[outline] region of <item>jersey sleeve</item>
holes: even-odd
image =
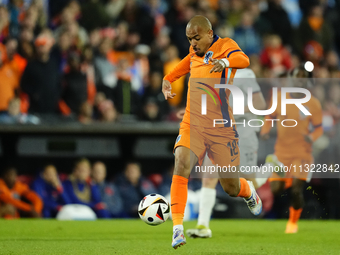
[[[181,60],[175,68],[168,74],[164,77],[164,80],[168,80],[171,83],[177,80],[181,77],[185,75],[190,72],[190,64],[191,54],[188,54],[185,58]]]
[[[238,69],[242,69],[248,67],[250,63],[249,60],[248,56],[244,53],[235,41],[231,39],[229,39],[225,44],[223,48],[223,49],[225,52],[225,57],[229,62],[229,67]]]

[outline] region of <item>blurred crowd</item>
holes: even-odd
[[[7,167],[2,173],[0,181],[0,218],[5,218],[10,219],[24,217],[37,217],[54,218],[64,205],[73,204],[78,204],[85,205],[91,208],[99,218],[128,217],[138,217],[137,211],[139,203],[144,196],[153,193],[157,193],[166,196],[170,191],[173,166],[163,174],[152,174],[147,178],[142,175],[141,166],[139,162],[135,161],[130,161],[125,164],[125,168],[119,175],[115,176],[114,181],[107,181],[107,172],[106,165],[100,161],[92,163],[87,158],[81,158],[76,161],[70,175],[59,173],[53,164],[49,164],[45,165],[38,175],[34,177],[30,175],[19,175],[15,167]],[[193,181],[188,185],[191,189],[196,190],[200,188],[200,181]]]
[[[175,82],[172,87],[177,96],[173,100],[165,101],[161,92],[162,77],[170,71],[188,52],[189,43],[185,33],[186,24],[195,15],[199,14],[207,16],[213,25],[214,32],[220,36],[233,38],[250,58],[250,67],[258,78],[284,77],[289,70],[308,60],[314,63],[314,78],[340,78],[339,63],[340,41],[340,30],[336,27],[340,20],[340,0],[334,0],[140,0],[0,0],[0,123],[25,123],[38,124],[48,119],[57,117],[63,120],[77,120],[82,123],[103,122],[115,122],[127,117],[139,120],[154,121],[172,120],[177,121],[176,112],[185,105],[188,76],[184,77]],[[340,119],[340,85],[335,81],[321,83],[312,90],[322,103],[326,114],[333,125]]]

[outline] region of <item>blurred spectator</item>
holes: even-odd
[[[117,21],[120,13],[123,9],[125,5],[126,1],[127,0],[108,0],[105,7],[106,12],[110,19],[111,23],[114,23],[114,25]]]
[[[105,101],[101,102],[98,106],[100,116],[99,119],[102,122],[114,122],[117,120],[118,114],[116,109],[114,106],[113,102],[110,100],[103,100]]]
[[[71,51],[72,47],[71,43],[72,45],[70,33],[67,31],[62,31],[60,35],[57,39],[56,51],[59,58],[60,66],[60,70],[63,72],[67,71],[67,67],[68,67],[67,63],[70,51]]]
[[[134,82],[133,87],[134,85],[134,90],[135,90],[140,94],[142,94],[145,86],[148,84],[149,80],[149,76],[150,68],[149,63],[148,56],[150,53],[150,47],[146,45],[140,45],[142,44],[135,46],[135,54],[134,61],[132,69],[132,78]]]
[[[28,217],[36,218],[40,217],[41,212],[43,207],[43,202],[35,192],[31,191],[27,185],[17,180],[17,171],[14,167],[9,167],[2,173],[2,179],[0,179],[0,199],[1,207],[5,207],[6,210],[3,213],[2,217],[9,219],[13,218]]]
[[[67,115],[71,113],[71,112],[77,115],[79,115],[82,104],[86,101],[88,97],[87,84],[87,79],[85,74],[81,72],[80,68],[81,62],[79,54],[74,52],[69,55],[68,60],[68,64],[69,70],[64,76],[63,81],[63,85],[62,98],[68,107],[69,109],[62,113]]]
[[[3,49],[0,48],[0,111],[7,111],[10,100],[14,98],[17,90],[19,86],[20,78],[20,71],[18,67],[19,66],[14,65],[10,62],[6,61],[6,56],[5,47],[1,48]]]
[[[320,5],[315,5],[310,7],[308,14],[301,22],[296,34],[295,37],[297,52],[302,52],[307,44],[311,41],[315,41],[321,45],[322,49],[326,53],[332,49],[333,38],[333,34],[332,27],[328,23],[323,17],[323,7]]]
[[[89,40],[87,32],[83,27],[79,26],[79,25],[76,19],[76,16],[73,10],[69,7],[65,7],[62,12],[61,19],[61,25],[55,30],[54,34],[56,39],[58,40],[61,34],[66,31],[68,32],[71,38],[71,45],[72,45],[79,49],[88,43]]]
[[[9,2],[8,7],[8,8],[10,19],[9,34],[10,32],[11,36],[17,37],[19,33],[19,18],[23,12],[22,0],[13,0]]]
[[[230,0],[229,3],[229,8],[227,16],[227,22],[234,27],[238,26],[240,23],[242,18],[242,14],[245,8],[245,1],[235,0]]]
[[[164,120],[166,116],[170,111],[168,103],[165,99],[161,90],[162,82],[162,74],[158,72],[151,73],[150,84],[146,89],[145,93],[144,93],[142,101],[143,107],[142,119],[150,121],[157,121]]]
[[[58,104],[61,97],[61,75],[57,59],[52,54],[50,57],[50,52],[54,42],[53,38],[49,31],[46,31],[39,35],[35,42],[37,53],[36,59],[28,63],[21,80],[21,89],[28,95],[30,103],[29,111],[33,113],[50,114],[54,114],[58,112]]]
[[[102,37],[101,33],[99,29],[94,29],[90,32],[89,37],[89,44],[94,52],[94,53],[98,53],[95,51],[97,51],[102,39]]]
[[[118,64],[117,69],[117,76],[118,78],[117,85],[114,89],[114,97],[113,101],[115,104],[116,108],[119,113],[137,115],[140,110],[141,99],[136,90],[137,88],[133,86],[133,83],[131,69],[129,65],[128,60],[124,59],[121,59]]]
[[[24,27],[34,32],[35,35],[39,34],[43,28],[38,24],[38,20],[39,16],[38,10],[35,5],[31,5],[26,11],[22,21],[21,23],[22,27]]]
[[[95,120],[100,119],[101,115],[99,107],[101,103],[107,100],[106,95],[102,92],[97,92],[95,96],[93,108],[93,116]]]
[[[274,77],[287,71],[291,68],[292,64],[291,63],[291,56],[288,50],[283,46],[281,42],[281,38],[277,35],[273,34],[274,35],[270,35],[265,38],[264,47],[263,51],[261,53],[260,57],[262,65],[269,68],[270,69],[273,76]]]
[[[65,191],[71,202],[75,204],[81,204],[89,206],[96,213],[99,218],[108,218],[109,214],[104,203],[102,203],[99,188],[91,181],[90,176],[91,167],[90,162],[84,158],[77,161],[74,167],[73,172],[69,177],[63,184]]]
[[[171,72],[175,67],[181,60],[179,57],[178,49],[173,44],[166,49],[165,54],[164,72],[164,76]],[[185,86],[185,77],[181,77],[176,81],[172,83],[172,90],[176,95],[177,96],[172,99],[167,101],[169,105],[174,106],[172,107],[177,107],[181,106],[186,99],[184,98],[183,97]],[[156,82],[158,82],[162,83],[162,79],[161,81],[157,81],[151,80],[152,85],[150,86],[156,86],[155,88],[162,86],[160,85],[162,84],[157,85]]]
[[[290,22],[288,16],[287,12],[283,9],[282,4],[282,0],[268,0],[268,7],[266,11],[261,14],[263,18],[268,22],[266,23],[271,25],[271,29],[266,33],[274,33],[279,35],[284,45],[288,45],[292,46],[292,27]]]
[[[149,57],[150,65],[150,69],[153,70],[160,70],[162,67],[164,60],[166,61],[166,59],[164,59],[164,54],[167,48],[169,47],[170,43],[170,38],[167,31],[163,31],[161,32],[160,32],[151,46],[151,49]],[[177,51],[177,55],[179,55],[178,50]]]
[[[87,85],[87,99],[89,103],[94,104],[96,93],[95,74],[95,70],[93,62],[93,50],[90,45],[83,47],[81,70],[85,75],[86,73]]]
[[[329,70],[339,70],[339,66],[340,62],[339,63],[339,58],[338,54],[334,51],[332,50],[327,53],[325,59],[326,65]]]
[[[27,61],[17,53],[18,47],[18,43],[17,39],[10,37],[6,39],[5,48],[6,46],[6,53],[7,53],[6,57],[6,61],[13,65],[13,69],[14,68],[19,70],[20,77],[26,67],[27,63]]]
[[[171,40],[177,47],[179,51],[181,58],[184,58],[188,53],[188,49],[190,45],[186,36],[186,26],[189,20],[196,14],[194,8],[188,5],[188,1],[177,0],[172,3],[174,3],[172,8],[170,8],[167,14],[167,22],[171,32],[170,34]]]
[[[10,102],[8,107],[8,111],[0,113],[0,123],[7,124],[14,124],[18,123],[23,124],[40,124],[40,119],[34,115],[22,113],[20,111],[20,105],[21,103],[19,98],[12,98]]]
[[[19,36],[19,40],[18,53],[24,58],[28,60],[32,60],[34,56],[34,49],[33,42],[34,36],[33,31],[28,28],[23,27],[20,32]]]
[[[117,26],[116,30],[118,35],[115,39],[115,50],[118,51],[126,51],[127,49],[127,44],[129,32],[129,25],[127,22],[123,21],[121,21]]]
[[[283,7],[286,11],[288,15],[290,22],[293,27],[297,27],[300,23],[302,16],[302,12],[299,7],[299,0],[286,0],[281,2]],[[309,0],[309,2],[310,2],[315,0]]]
[[[87,30],[91,30],[95,28],[107,26],[109,21],[109,19],[103,3],[102,2],[104,1],[96,0],[90,0],[86,1],[83,1],[83,4],[81,4],[81,11],[82,15],[80,21],[80,22]]]
[[[98,186],[100,190],[101,196],[101,200],[106,204],[107,208],[111,215],[111,217],[118,217],[122,215],[123,209],[123,203],[117,187],[112,183],[107,182],[105,181],[107,173],[105,164],[102,162],[97,162],[93,164],[92,171],[92,179]]]
[[[87,101],[83,103],[80,108],[80,112],[78,116],[79,123],[80,122],[84,124],[89,124],[93,122],[92,115],[93,117],[93,106]]]
[[[233,38],[238,44],[245,54],[250,55],[259,53],[261,49],[261,40],[259,35],[254,28],[254,18],[251,12],[244,12],[242,15],[241,21],[240,25],[235,28],[235,30]]]
[[[141,167],[139,163],[135,162],[130,162],[126,164],[123,175],[122,175],[117,179],[117,183],[121,196],[123,200],[124,208],[130,217],[138,217],[137,211],[140,200],[145,196],[151,193],[155,193],[156,191],[152,183],[143,177],[141,173]]]
[[[150,12],[143,10],[137,1],[131,0],[126,0],[126,4],[120,14],[120,19],[125,21],[129,23],[130,30],[135,31],[140,35],[141,39],[141,43],[144,44],[150,45],[154,38],[154,33],[155,21]]]
[[[173,165],[162,174],[162,182],[159,184],[158,189],[159,194],[163,195],[164,196],[168,196],[166,195],[170,194],[170,190],[171,186],[173,173],[174,167],[174,165]]]
[[[47,165],[44,169],[32,184],[32,188],[40,197],[43,201],[44,205],[42,212],[43,218],[54,218],[63,205],[69,204],[70,202],[69,198],[68,198],[60,181],[58,175],[57,170],[54,165]]]
[[[115,68],[111,62],[107,59],[107,55],[112,48],[113,42],[111,38],[106,37],[100,42],[98,55],[94,59],[94,64],[95,68],[96,80],[97,91],[103,92],[107,98],[113,100],[113,89],[116,85],[117,81],[117,77],[115,72]]]
[[[3,42],[5,38],[9,35],[9,23],[10,25],[9,14],[7,8],[4,6],[0,5],[0,42]]]

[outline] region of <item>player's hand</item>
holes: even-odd
[[[225,64],[222,60],[214,59],[210,57],[210,59],[209,60],[213,63],[210,63],[214,66],[210,71],[210,73],[215,72],[221,72],[226,68]]]
[[[312,138],[308,135],[305,135],[304,138],[305,141],[311,144],[313,143],[313,142]]]
[[[162,92],[166,100],[169,98],[172,99],[176,95],[175,93],[171,93],[171,83],[167,80],[163,80],[162,87]]]
[[[183,117],[185,113],[185,109],[183,109],[179,110],[176,114],[176,117],[179,119],[183,119]]]
[[[262,140],[268,140],[270,137],[269,133],[265,134],[261,134],[260,137]]]

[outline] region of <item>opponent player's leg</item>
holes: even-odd
[[[270,179],[270,184],[271,190],[274,196],[275,197],[279,196],[284,191],[285,187],[285,181],[280,181],[279,179],[275,180],[274,179]]]
[[[209,229],[209,224],[213,208],[215,204],[216,198],[216,186],[218,182],[218,178],[203,178],[202,181],[202,187],[200,197],[199,213],[198,220],[198,224],[199,226],[203,226]]]
[[[199,210],[198,221],[196,228],[187,230],[186,233],[189,237],[194,238],[208,238],[212,237],[212,232],[209,227],[209,224],[213,208],[215,204],[216,198],[216,186],[218,182],[218,178],[202,178],[202,188],[200,194]],[[205,161],[204,165],[208,164]],[[209,161],[212,165],[210,159]]]
[[[298,229],[298,225],[297,223],[300,217],[304,203],[303,190],[305,182],[304,180],[296,179],[294,178],[292,183],[291,190],[291,205],[289,209],[289,219],[286,228],[285,233],[297,233]]]
[[[265,163],[258,173],[256,179],[256,189],[259,188],[266,183],[268,179],[272,174],[274,172],[279,176],[277,177],[283,178],[285,177],[284,166],[284,164],[278,160],[277,156],[274,154],[268,154],[266,158]]]
[[[185,238],[183,232],[183,221],[185,208],[187,200],[188,186],[188,180],[191,170],[197,162],[197,156],[188,148],[181,146],[176,148],[175,153],[175,164],[173,176],[170,193],[171,198],[171,207],[173,223],[173,236],[172,247],[176,249],[178,247],[186,243]]]

